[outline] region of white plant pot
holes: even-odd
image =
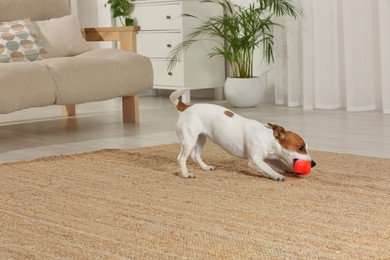
[[[265,91],[265,87],[262,78],[258,77],[250,78],[230,78],[230,77],[226,79],[224,91],[225,97],[227,101],[235,107],[254,107],[259,104],[263,97]]]

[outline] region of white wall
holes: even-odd
[[[105,0],[72,0],[73,2],[77,2],[78,16],[79,14],[80,22],[82,27],[108,27],[112,25],[111,20],[111,15],[109,7],[103,7],[107,1]]]
[[[80,24],[82,28],[95,27],[111,27],[112,25],[111,15],[109,7],[104,6],[107,0],[71,0],[72,8],[72,13],[78,14],[80,20]],[[108,42],[103,43],[91,43],[93,48],[108,48],[112,47],[112,43]]]
[[[70,0],[71,4],[71,10],[72,14],[77,14],[77,0]]]

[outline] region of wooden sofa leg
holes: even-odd
[[[65,116],[75,116],[76,114],[76,109],[75,105],[64,105],[62,108],[62,114]]]
[[[139,121],[139,99],[138,94],[135,94],[131,96],[126,96],[122,97],[122,106],[123,122],[128,123],[138,123]]]

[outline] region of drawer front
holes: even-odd
[[[182,40],[181,33],[172,33],[168,32],[164,33],[145,33],[141,32],[137,34],[137,53],[147,56],[151,58],[167,58],[172,49],[178,45]]]
[[[171,86],[177,86],[181,87],[184,86],[184,71],[182,63],[178,64],[177,65],[174,69],[173,71],[169,72],[167,70],[166,60],[151,60],[153,66],[154,74],[154,85]]]
[[[136,2],[133,16],[137,21],[137,23],[141,28],[142,31],[156,30],[181,30],[182,18],[181,3],[172,3],[166,4],[162,3],[158,4],[137,4]]]

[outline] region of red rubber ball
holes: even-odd
[[[294,171],[298,174],[305,175],[310,173],[311,167],[311,162],[306,160],[297,160],[294,165]]]

